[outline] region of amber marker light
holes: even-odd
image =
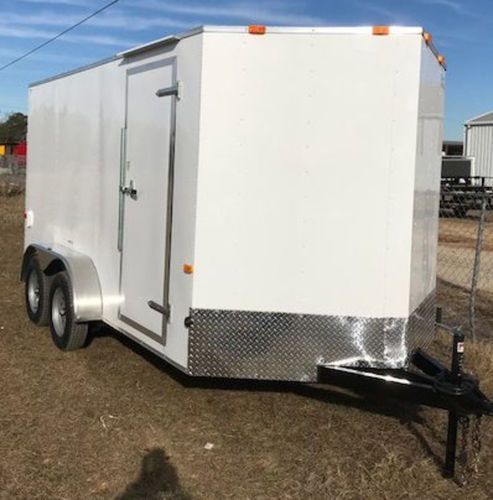
[[[194,266],[191,264],[184,264],[183,267],[183,272],[186,274],[193,274],[194,270]]]
[[[388,26],[373,26],[372,30],[372,34],[378,36],[382,36],[389,35],[390,33],[390,27]]]
[[[248,32],[249,34],[260,35],[264,35],[266,32],[266,26],[264,25],[249,25],[248,28]]]

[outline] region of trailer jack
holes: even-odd
[[[385,370],[366,368],[319,365],[318,372],[320,382],[349,389],[380,394],[381,396],[404,400],[448,411],[448,424],[446,448],[443,475],[448,478],[454,478],[464,485],[467,481],[467,477],[456,478],[457,447],[459,424],[462,428],[462,444],[465,449],[467,439],[467,433],[470,429],[470,419],[474,417],[476,423],[472,430],[472,457],[468,457],[468,452],[464,449],[461,459],[473,463],[463,464],[468,473],[472,473],[477,467],[477,460],[480,449],[480,437],[479,432],[480,420],[483,415],[493,416],[493,403],[480,391],[478,380],[463,372],[464,346],[464,335],[459,328],[452,328],[437,321],[437,326],[451,333],[453,340],[451,370],[448,369],[430,355],[419,349],[414,352],[411,359],[411,366],[420,371],[398,370]]]

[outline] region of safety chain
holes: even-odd
[[[458,482],[462,487],[472,480],[479,473],[479,463],[481,448],[481,415],[476,415],[471,417],[467,416],[460,417],[459,422],[461,433],[461,448],[459,453],[457,462],[459,466],[459,470],[456,476]]]

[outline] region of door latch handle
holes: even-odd
[[[120,191],[122,194],[130,196],[133,200],[137,199],[137,191],[135,188],[133,180],[131,180],[129,184],[129,186],[120,186]]]
[[[150,308],[162,314],[168,319],[169,319],[170,315],[170,311],[169,307],[166,307],[162,306],[151,300],[150,299],[147,303]]]

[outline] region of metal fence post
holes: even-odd
[[[484,237],[484,231],[486,219],[487,197],[485,193],[482,193],[481,210],[477,235],[473,271],[472,275],[471,290],[469,304],[469,321],[471,336],[472,340],[476,340],[476,326],[475,322],[476,302],[476,296],[479,278],[480,268],[480,260]]]

